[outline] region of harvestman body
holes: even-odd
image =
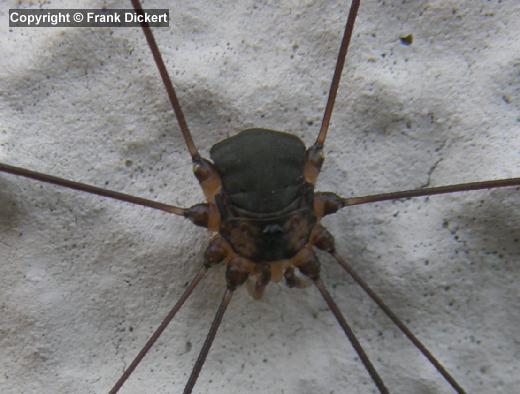
[[[320,279],[320,266],[313,249],[317,248],[330,253],[437,369],[457,393],[464,393],[463,389],[424,346],[356,273],[348,263],[335,252],[333,236],[319,223],[321,218],[346,206],[407,197],[421,196],[461,191],[520,185],[520,178],[464,184],[351,198],[342,198],[333,193],[314,192],[314,186],[323,162],[323,149],[342,70],[360,1],[354,0],[351,6],[326,107],[321,129],[315,143],[307,149],[300,139],[288,133],[263,129],[248,129],[211,147],[211,161],[201,157],[193,141],[173,87],[148,24],[141,25],[163,80],[194,165],[194,172],[206,197],[207,202],[185,209],[95,187],[0,163],[1,171],[154,208],[186,217],[196,224],[217,233],[206,250],[204,266],[128,368],[110,391],[114,393],[119,390],[203,277],[208,268],[216,264],[226,264],[227,289],[184,391],[191,394],[226,309],[236,288],[246,283],[253,297],[260,298],[269,282],[284,279],[289,287],[301,287],[305,285],[298,272],[309,278],[317,287],[351,342],[381,394],[389,392],[340,311]],[[141,6],[137,0],[132,0],[136,12],[141,12]]]

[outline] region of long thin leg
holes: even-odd
[[[98,195],[115,199],[160,210],[178,215],[183,216],[186,210],[182,208],[130,195],[101,188],[49,175],[26,169],[5,164],[6,163],[0,163],[0,172],[3,172],[28,178],[39,181],[53,184]]]
[[[194,366],[189,379],[183,391],[184,394],[191,394],[210,349],[225,312],[231,300],[234,290],[227,288],[215,316],[205,341]]]
[[[321,146],[324,144],[329,126],[340,80],[345,61],[346,56],[353,30],[354,24],[360,4],[360,0],[353,0],[351,4],[350,10],[340,48],[337,59],[336,67],[334,73],[329,92],[328,100],[326,106],[320,131],[315,143],[315,145]]]
[[[196,287],[204,276],[206,272],[206,267],[197,273],[197,274],[181,296],[177,302],[169,312],[155,331],[151,336],[143,347],[129,366],[123,373],[122,375],[109,392],[109,394],[116,394],[119,390],[151,348],[180,309]]]
[[[422,343],[398,317],[392,311],[383,301],[368,285],[341,256],[334,252],[332,254],[337,261],[345,270],[372,299],[384,312],[393,322],[421,352],[447,381],[451,385],[454,390],[460,394],[466,394],[463,389],[441,364]]]
[[[425,196],[441,194],[465,191],[488,189],[503,187],[520,186],[520,178],[509,178],[509,179],[475,182],[428,188],[423,189],[409,190],[358,197],[342,198],[343,206],[348,206],[357,205],[382,201]]]
[[[141,26],[151,51],[156,64],[159,70],[160,75],[167,92],[171,104],[174,110],[178,124],[190,154],[191,154],[193,160],[199,159],[200,157],[199,153],[193,141],[191,133],[189,129],[169,75],[154,37],[152,32],[147,22],[141,22]],[[142,8],[139,0],[131,0],[133,7],[138,14],[143,14]]]
[[[336,319],[344,331],[363,363],[381,394],[385,394],[389,393],[383,382],[362,347],[351,328],[348,324],[346,320],[324,285],[320,278],[314,280],[315,285],[319,290],[324,299],[333,313]]]

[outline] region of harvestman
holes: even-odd
[[[314,144],[307,150],[298,138],[285,133],[261,129],[246,130],[213,146],[211,150],[212,162],[201,157],[193,140],[169,76],[149,26],[141,24],[164,84],[194,166],[194,171],[208,202],[188,208],[182,208],[55,177],[25,169],[0,163],[0,171],[157,209],[187,218],[197,225],[219,233],[211,241],[206,252],[204,265],[149,340],[110,391],[116,394],[211,267],[216,264],[226,263],[227,288],[184,391],[191,393],[235,289],[247,281],[252,297],[260,298],[269,282],[284,279],[289,287],[299,287],[303,285],[296,271],[310,278],[318,289],[353,346],[381,394],[389,392],[343,315],[320,279],[319,263],[313,249],[320,249],[330,253],[384,312],[432,364],[457,393],[465,392],[453,377],[343,258],[336,253],[332,236],[319,222],[323,216],[334,213],[344,207],[387,200],[520,185],[520,178],[478,182],[349,198],[343,198],[331,193],[314,192],[314,186],[323,162],[323,149],[344,63],[360,1],[354,0],[351,6],[339,52],[320,131]],[[266,166],[262,159],[275,165],[286,162],[287,166],[274,177],[265,171]],[[235,148],[246,143],[249,148],[240,155]],[[139,0],[132,0],[136,12],[142,12]]]

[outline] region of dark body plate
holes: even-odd
[[[268,262],[292,257],[306,243],[315,221],[313,210],[313,185],[306,183],[304,178],[305,146],[299,138],[287,133],[262,129],[249,129],[218,143],[211,148],[210,154],[222,181],[222,191],[215,197],[221,214],[220,233],[232,246],[237,253],[256,262]]]

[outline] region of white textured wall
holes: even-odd
[[[350,196],[472,181],[520,176],[520,7],[517,1],[364,1],[361,7],[332,122],[319,189]],[[181,218],[7,175],[0,175],[0,392],[5,393],[106,393],[199,267],[209,235]],[[0,13],[0,161],[185,207],[203,200],[183,143],[141,29],[8,29],[7,10],[20,2],[2,1]],[[336,236],[338,248],[443,362],[469,393],[514,394],[520,384],[519,291],[520,219],[518,190],[510,189],[389,202],[348,209],[324,221]],[[144,3],[171,9],[171,28],[154,30],[196,141],[205,154],[213,143],[242,129],[254,126],[292,131],[309,144],[317,133],[347,11],[346,1],[241,1],[236,2],[188,1]],[[196,388],[196,393],[368,393],[376,391],[315,289],[292,290],[273,284],[261,302],[252,301],[243,288],[236,294]],[[392,393],[450,393],[450,388],[342,271],[324,255],[323,275]],[[214,269],[122,391],[126,393],[181,393],[224,288],[223,269]],[[83,2],[81,6],[127,6],[127,2]],[[403,47],[398,36],[412,33],[413,45]],[[44,7],[70,7],[74,4],[50,0]],[[23,7],[40,2],[21,1]]]

